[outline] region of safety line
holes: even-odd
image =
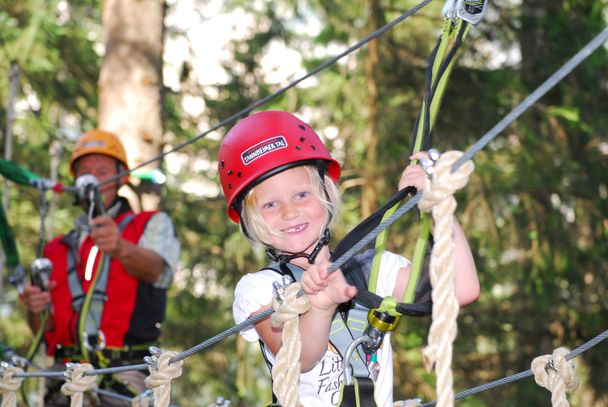
[[[372,40],[377,38],[396,25],[411,16],[430,3],[433,0],[424,0],[395,19],[364,37],[356,43],[339,54],[326,61],[299,78],[284,87],[269,95],[254,102],[245,108],[223,120],[216,125],[191,139],[149,160],[142,163],[131,169],[123,171],[116,175],[100,183],[100,187],[134,171],[163,158],[167,155],[177,151],[197,141],[212,132],[231,123],[250,112],[256,108],[265,104],[286,92],[308,78],[313,76],[358,49]]]
[[[458,400],[494,388],[532,376],[533,372],[529,369],[501,379],[500,379],[481,385],[472,388],[455,394],[454,400]],[[567,354],[565,359],[570,360],[586,351],[604,340],[608,338],[608,329],[589,341]],[[433,407],[438,402],[434,401],[428,403],[422,404],[421,407]]]

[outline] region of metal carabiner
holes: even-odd
[[[343,362],[343,369],[345,380],[345,386],[351,386],[353,383],[350,361],[355,350],[357,346],[361,344],[365,344],[369,346],[373,346],[373,339],[366,335],[363,335],[353,341],[348,347],[344,355]]]

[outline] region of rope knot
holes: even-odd
[[[272,369],[273,385],[273,391],[283,407],[296,407],[301,406],[299,398],[299,386],[301,343],[299,328],[299,316],[309,310],[311,305],[307,295],[298,296],[302,286],[298,283],[294,283],[282,288],[280,295],[273,299],[273,307],[275,311],[271,318],[271,322],[274,327],[282,327],[282,345],[276,356],[276,361]]]
[[[151,348],[152,357],[146,357],[146,362],[148,362],[150,374],[145,380],[146,386],[153,390],[156,402],[156,406],[165,407],[169,405],[170,399],[171,385],[172,381],[181,376],[182,372],[183,360],[170,363],[171,359],[175,357],[178,353],[174,351],[166,351],[156,348]]]
[[[66,370],[65,374],[66,378],[66,383],[63,384],[60,391],[65,395],[72,398],[70,402],[71,407],[77,407],[82,406],[84,399],[84,392],[96,388],[96,381],[97,377],[94,375],[85,375],[85,373],[94,369],[92,365],[87,363],[80,364],[78,363],[68,363],[66,366]]]
[[[284,288],[281,297],[275,297],[273,300],[273,309],[276,311],[272,314],[271,319],[272,325],[277,328],[284,326],[288,321],[297,320],[301,314],[307,312],[310,308],[310,302],[307,295],[297,296],[301,289],[301,285],[298,283],[293,283]]]
[[[423,191],[423,195],[418,204],[419,208],[426,212],[430,212],[432,208],[441,202],[451,198],[453,194],[467,184],[470,175],[474,169],[474,164],[469,160],[459,167],[456,171],[452,172],[452,165],[464,154],[459,151],[449,151],[442,154],[435,163],[433,169],[432,179],[426,179]]]
[[[558,348],[550,355],[539,356],[532,361],[531,367],[536,383],[541,386],[549,390],[552,394],[551,400],[553,406],[565,407],[570,406],[565,393],[574,391],[578,387],[579,381],[576,375],[574,362],[572,360],[568,361],[565,356],[570,352],[564,348]]]
[[[3,365],[2,367],[0,385],[0,395],[2,395],[2,407],[10,407],[17,406],[17,397],[16,393],[19,389],[24,379],[14,375],[24,372],[21,368],[9,365]]]

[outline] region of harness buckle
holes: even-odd
[[[100,330],[95,334],[89,334],[85,331],[82,332],[82,338],[83,338],[82,342],[84,346],[87,350],[92,352],[95,351],[100,351],[104,349],[106,345],[106,338],[104,332]]]

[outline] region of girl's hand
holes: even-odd
[[[346,281],[342,273],[339,269],[329,274],[327,270],[328,263],[322,263],[310,266],[302,275],[301,284],[304,291],[309,297],[312,306],[320,310],[330,310],[333,312],[339,304],[346,302],[353,298],[357,292],[356,287],[349,285]]]
[[[424,182],[428,176],[420,164],[411,165],[411,164],[406,167],[401,176],[398,186],[399,190],[412,186],[416,188],[418,191],[422,191],[424,187]],[[427,159],[429,155],[425,152],[418,152],[410,156],[410,160],[416,160]]]

